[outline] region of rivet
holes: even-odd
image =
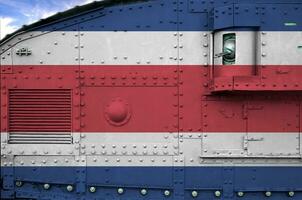
[[[67,187],[66,188],[68,192],[72,192],[73,190],[73,186],[71,185],[67,185]]]
[[[295,192],[293,191],[289,191],[288,194],[289,197],[293,197],[295,194]]]
[[[192,191],[191,195],[192,195],[193,198],[196,198],[198,196],[198,192],[196,191]]]
[[[46,191],[47,190],[50,188],[50,185],[46,183],[46,184],[43,185],[43,187]]]
[[[239,191],[238,193],[237,191],[237,196],[239,197],[243,197],[244,196],[244,192]]]
[[[165,190],[164,193],[165,196],[170,196],[170,191],[169,190]]]
[[[144,196],[147,195],[147,190],[145,189],[141,189],[140,193],[142,193],[140,194]]]
[[[269,197],[273,195],[272,194],[270,191],[266,191],[268,192],[265,192],[265,196]]]
[[[96,192],[96,188],[92,186],[92,187],[89,188],[89,190],[91,193],[95,193]]]
[[[15,184],[17,187],[21,187],[23,185],[22,181],[16,181]]]
[[[215,191],[215,193],[214,193],[216,197],[220,197],[221,196],[221,192],[219,191]]]
[[[121,195],[122,194],[124,193],[124,189],[122,188],[118,188],[117,191],[117,193]]]

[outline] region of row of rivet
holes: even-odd
[[[141,189],[140,192],[140,194],[144,196],[148,194],[148,193],[147,189]],[[97,188],[93,186],[91,186],[90,188],[89,186],[89,190],[91,193],[95,193],[97,190]],[[125,193],[125,190],[122,188],[118,188],[117,191],[118,194],[121,195]],[[164,196],[170,196],[171,192],[168,190],[166,190],[163,192]]]
[[[68,192],[72,192],[74,189],[73,185],[68,185],[67,184],[66,189]],[[46,191],[47,190],[51,188],[51,185],[47,183],[45,183],[44,185],[43,183],[43,187]],[[17,187],[22,187],[23,186],[23,182],[21,181],[16,181],[15,184]]]
[[[71,185],[67,185],[66,188],[66,189],[68,192],[72,192],[74,189],[75,188]],[[49,190],[51,187],[51,185],[47,183],[46,183],[42,185],[45,190]],[[88,188],[91,193],[95,193],[97,190],[97,188],[93,186],[92,186]],[[140,194],[144,196],[148,194],[148,193],[147,189],[141,189],[140,192]],[[117,191],[118,194],[121,195],[125,193],[125,190],[122,188],[118,188]],[[16,181],[15,184],[17,187],[21,187],[23,186],[23,182],[21,181]],[[166,190],[163,192],[164,196],[170,196],[171,192],[168,190]]]
[[[191,192],[192,197],[194,198],[198,197],[199,193],[198,192],[194,190],[194,191]],[[272,192],[268,191],[267,191],[263,194],[267,197],[271,197],[272,196]],[[221,195],[222,195],[220,191],[215,191],[214,194],[215,197],[221,197]],[[246,194],[244,192],[240,191],[238,193],[237,191],[237,195],[238,197],[242,197]],[[293,197],[295,194],[295,192],[294,191],[290,191],[287,193],[289,197]]]
[[[67,184],[66,189],[68,192],[72,192],[74,188],[73,187],[72,185],[68,185]],[[88,188],[91,193],[95,193],[97,191],[96,187],[92,186]],[[147,189],[141,189],[140,192],[140,194],[144,196],[148,194],[148,193]],[[199,193],[195,190],[191,192],[192,197],[194,198],[198,197]],[[218,190],[214,192],[214,196],[217,197],[221,197],[222,193]],[[15,184],[17,187],[21,187],[23,186],[23,182],[21,181],[16,181]],[[47,184],[43,184],[43,188],[46,190],[49,190],[51,186],[49,185],[51,184],[45,183]],[[121,195],[125,192],[123,188],[118,188],[117,191],[117,193]],[[236,193],[238,197],[242,197],[246,194],[244,192],[240,191]],[[267,191],[263,194],[267,197],[271,197],[272,196],[272,192],[268,191]],[[171,192],[169,190],[165,190],[163,194],[165,195],[163,196],[170,196]],[[290,191],[287,193],[289,197],[293,197],[295,194],[295,192],[294,191]]]

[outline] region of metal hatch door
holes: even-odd
[[[266,100],[264,101],[258,101],[248,102],[246,109],[248,113],[248,134],[246,140],[247,145],[248,143],[248,155],[255,157],[300,157],[300,147],[299,118],[299,102],[295,101],[275,100]]]

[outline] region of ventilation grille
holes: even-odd
[[[38,89],[29,90],[27,89],[9,90],[9,142],[12,143],[59,143],[57,144],[66,143],[72,143],[71,131],[72,129],[71,118],[71,90]]]

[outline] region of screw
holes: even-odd
[[[295,192],[293,191],[289,191],[288,194],[289,197],[293,197],[295,194]]]
[[[269,197],[273,194],[269,191],[267,191],[266,193],[265,191],[265,196]]]
[[[216,197],[220,197],[221,196],[221,192],[219,191],[215,191],[215,193],[214,193]]]
[[[73,190],[73,186],[72,185],[68,185],[66,188],[68,192],[74,191]]]
[[[18,187],[21,187],[23,185],[22,181],[16,181],[15,185]]]
[[[165,196],[170,196],[170,191],[169,190],[165,190],[164,193]]]
[[[191,195],[192,195],[193,198],[196,198],[198,196],[198,192],[196,191],[192,191]]]
[[[44,184],[43,187],[46,191],[47,190],[50,188],[50,185],[48,184]]]
[[[95,187],[91,187],[90,186],[89,191],[92,193],[96,192],[96,188]]]
[[[241,191],[237,193],[237,196],[242,197],[244,196],[244,192],[241,192]]]
[[[145,196],[147,194],[147,190],[145,189],[143,189],[140,191],[141,195]]]
[[[124,189],[122,188],[118,188],[117,191],[118,194],[123,194],[124,193]]]

